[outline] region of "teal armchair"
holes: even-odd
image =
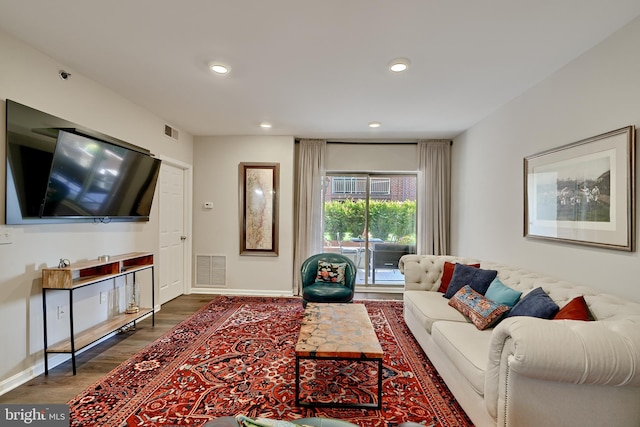
[[[304,307],[308,302],[331,303],[347,303],[352,302],[355,291],[355,283],[357,272],[356,266],[350,258],[344,255],[335,253],[322,253],[311,256],[302,263],[301,270],[302,295]],[[319,263],[322,263],[320,270]]]

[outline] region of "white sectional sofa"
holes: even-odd
[[[405,277],[404,314],[407,325],[462,407],[476,426],[555,426],[640,426],[640,304],[586,287],[517,268],[453,256],[404,255],[398,265]],[[523,297],[534,288],[541,287],[560,308],[575,297],[583,295],[594,321],[550,320],[524,316],[504,318],[494,327],[481,331],[463,315],[448,304],[449,300],[438,291],[445,261],[466,264],[480,263],[480,269],[498,270],[497,276],[506,286],[523,292]]]

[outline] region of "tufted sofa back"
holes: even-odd
[[[399,268],[405,277],[405,290],[415,290],[436,291],[439,287],[445,261],[468,264],[480,262],[482,269],[498,270],[498,278],[506,285],[523,292],[523,296],[536,287],[540,287],[561,307],[575,297],[583,295],[591,313],[596,320],[616,320],[627,318],[631,315],[640,316],[640,303],[628,301],[622,298],[564,280],[555,278],[516,267],[481,261],[469,258],[450,256],[422,255],[405,255],[400,259]]]

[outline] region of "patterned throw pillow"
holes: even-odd
[[[323,282],[339,283],[344,285],[346,282],[345,274],[346,272],[347,263],[331,263],[323,261],[318,261],[318,269],[317,274],[316,281]]]
[[[499,304],[486,298],[482,295],[475,291],[467,284],[457,292],[450,300],[448,304],[455,308],[472,321],[478,330],[483,330],[497,323],[502,317],[504,313],[508,312],[510,308],[505,305]]]

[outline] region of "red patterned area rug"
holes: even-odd
[[[295,406],[295,347],[303,312],[301,300],[295,298],[237,297],[220,296],[214,300],[70,401],[71,426],[199,426],[216,417],[240,414],[286,420],[310,417],[323,417],[343,419],[363,427],[368,426],[392,427],[408,420],[431,426],[472,426],[471,422],[455,400],[405,325],[402,312],[402,301],[357,301],[365,305],[384,352],[382,409],[307,408]],[[341,401],[363,402],[377,395],[377,379],[368,363],[343,363],[330,366],[320,362],[309,380],[301,384],[301,398],[324,399],[328,396],[341,396]]]

